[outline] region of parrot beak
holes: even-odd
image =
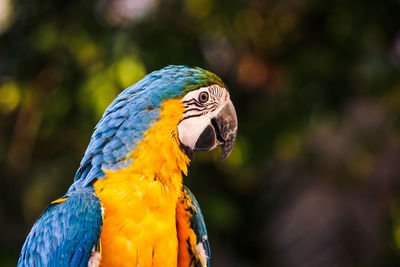
[[[221,160],[224,160],[230,153],[235,143],[237,134],[237,126],[238,124],[235,109],[230,99],[216,115],[215,117],[211,119],[211,124],[207,126],[199,137],[194,147],[193,151],[200,152],[209,151],[219,146],[222,147],[222,153]]]

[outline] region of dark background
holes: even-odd
[[[160,0],[62,1],[38,0],[34,1],[0,0],[0,266],[14,266],[25,237],[36,219],[49,202],[63,195],[70,184],[88,143],[93,128],[106,107],[119,92],[152,71],[170,64],[184,64],[209,69],[221,77],[229,88],[238,113],[239,129],[237,143],[230,157],[223,163],[218,161],[219,151],[197,155],[184,182],[189,186],[200,202],[209,232],[213,266],[400,266],[400,16],[400,1],[294,0],[278,1],[244,0],[216,1],[209,0],[165,1]]]

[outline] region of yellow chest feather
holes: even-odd
[[[140,175],[136,174],[130,176],[130,181],[115,183],[110,183],[103,187],[107,179],[112,179],[112,177],[108,177],[96,183],[96,193],[103,202],[106,214],[103,224],[103,228],[101,236],[102,254],[102,266],[126,266],[127,263],[131,263],[135,266],[175,266],[177,265],[177,260],[173,255],[177,255],[177,239],[175,215],[177,196],[176,190],[166,190],[162,183],[156,180],[146,178]]]
[[[133,160],[133,164],[127,168],[116,171],[104,171],[107,177],[97,180],[94,184],[96,194],[101,200],[105,209],[105,215],[101,237],[101,266],[177,266],[178,244],[176,225],[176,206],[182,187],[182,172],[186,173],[189,160],[185,154],[180,150],[176,129],[183,112],[183,106],[179,100],[168,100],[163,103],[159,121],[152,126],[130,156]]]

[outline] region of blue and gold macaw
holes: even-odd
[[[210,266],[210,251],[205,224],[198,203],[190,191],[182,183],[182,173],[187,175],[187,167],[194,152],[211,150],[222,146],[222,159],[226,158],[234,145],[237,132],[237,120],[235,110],[226,87],[216,75],[202,69],[183,66],[168,66],[158,71],[152,72],[137,83],[123,91],[110,105],[97,125],[75,177],[74,182],[63,197],[52,202],[34,224],[23,246],[17,266]]]

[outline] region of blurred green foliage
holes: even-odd
[[[399,1],[393,1],[241,0],[224,1],[202,0],[173,1],[148,0],[51,1],[31,1],[0,0],[0,228],[0,266],[14,266],[26,235],[37,217],[49,202],[63,195],[71,182],[88,143],[93,128],[107,106],[120,91],[139,80],[147,73],[170,64],[184,64],[206,68],[221,76],[229,88],[239,116],[239,133],[237,143],[230,157],[224,163],[218,162],[218,152],[197,155],[185,181],[200,201],[209,231],[214,266],[392,266],[400,264],[400,164],[400,60]]]

